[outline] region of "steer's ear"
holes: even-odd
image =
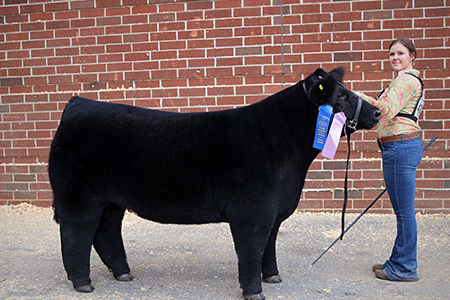
[[[310,93],[310,97],[313,102],[318,106],[325,104],[330,104],[332,101],[332,96],[335,88],[338,83],[338,77],[337,79],[334,75],[330,75],[315,83],[311,89]]]
[[[345,69],[343,67],[339,67],[334,69],[328,73],[333,76],[340,82],[342,82],[345,73]]]

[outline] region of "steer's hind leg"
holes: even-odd
[[[63,218],[59,219],[62,248],[63,264],[68,275],[68,279],[73,282],[73,285],[76,290],[80,292],[91,292],[95,289],[91,284],[91,280],[89,275],[90,271],[90,255],[94,237],[98,222],[98,221],[90,222],[82,225],[69,222]]]
[[[262,293],[261,278],[261,269],[264,252],[272,227],[273,222],[270,217],[257,212],[261,209],[258,209],[242,211],[229,220],[236,251],[238,258],[239,280],[241,287],[243,290],[243,294],[246,299],[266,299]]]
[[[94,238],[94,247],[104,264],[112,271],[115,278],[120,281],[131,281],[132,279],[129,267],[126,261],[126,256],[121,233],[123,219],[125,210],[115,204],[111,204],[104,210]]]

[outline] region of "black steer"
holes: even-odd
[[[163,223],[192,224],[216,222],[229,222],[239,263],[239,280],[245,299],[264,299],[260,280],[273,283],[281,282],[276,261],[275,244],[280,224],[294,212],[298,204],[308,168],[320,151],[312,148],[319,105],[331,104],[336,112],[343,111],[348,119],[353,119],[359,98],[342,85],[343,69],[339,68],[328,73],[319,68],[304,80],[257,103],[242,108],[206,113],[173,113],[116,104],[104,103],[74,96],[68,103],[51,146],[49,162],[49,174],[54,196],[54,217],[60,226],[63,262],[69,278],[78,292],[92,292],[89,266],[92,244],[104,263],[119,281],[132,280],[121,236],[121,225],[125,210],[129,209],[144,218]],[[357,129],[371,128],[379,122],[380,110],[363,101]],[[347,134],[355,131],[347,127]]]

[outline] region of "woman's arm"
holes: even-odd
[[[378,107],[378,101],[376,99],[365,94],[360,92],[355,92],[356,94],[364,100],[377,107]]]

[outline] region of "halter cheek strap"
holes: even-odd
[[[352,120],[347,120],[347,127],[356,131],[356,127],[358,123],[359,116],[361,111],[362,103],[362,98],[360,97],[358,97],[358,100],[356,110]]]

